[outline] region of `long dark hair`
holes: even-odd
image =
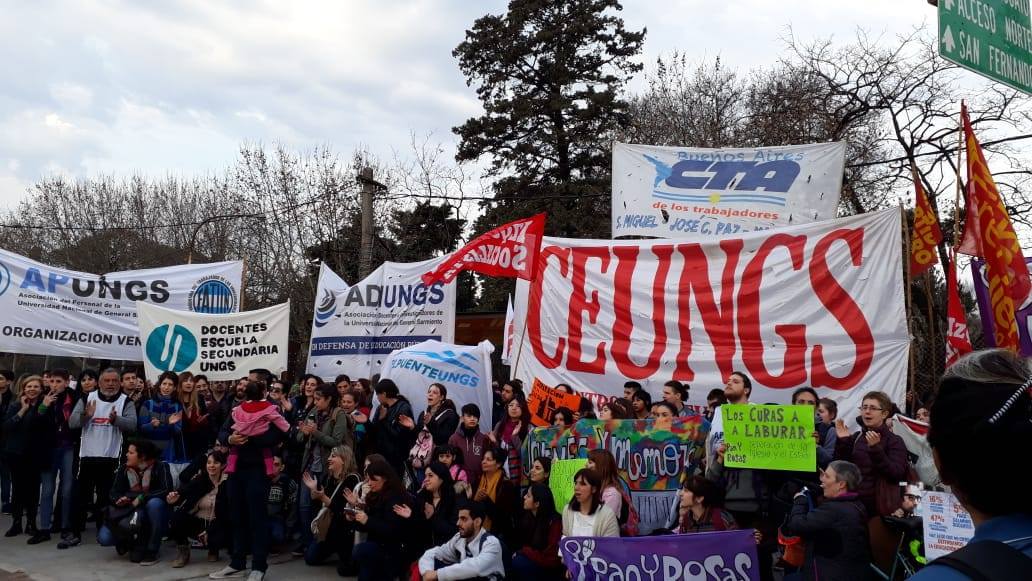
[[[602,503],[601,497],[602,489],[601,477],[597,471],[586,468],[582,468],[575,474],[573,479],[575,484],[579,480],[583,479],[586,483],[595,488],[595,492],[592,496],[591,501],[590,514],[595,514]],[[570,509],[576,512],[581,510],[580,503],[574,495],[569,504]]]
[[[370,478],[375,477],[381,478],[385,481],[382,490],[378,492],[370,492],[366,500],[367,507],[372,507],[384,502],[388,502],[404,494],[405,490],[404,484],[392,466],[388,463],[384,461],[374,461],[367,466],[365,470],[366,476]]]
[[[534,484],[529,487],[528,492],[536,502],[540,504],[536,515],[527,510],[524,516],[522,530],[527,531],[526,541],[533,549],[542,550],[548,548],[551,527],[559,515],[555,507],[554,495],[546,484]]]
[[[444,514],[447,519],[454,520],[454,513],[456,505],[456,498],[454,486],[454,481],[451,476],[449,468],[440,462],[434,461],[427,466],[427,469],[433,472],[442,482],[441,487],[438,492],[440,496],[440,502],[438,506],[435,510],[435,514]],[[433,500],[433,495],[429,490],[422,488],[417,496],[423,501],[431,505]]]

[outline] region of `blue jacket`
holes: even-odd
[[[170,398],[160,397],[145,400],[140,408],[138,416],[138,423],[140,434],[144,437],[153,441],[163,448],[166,442],[170,442],[174,436],[181,435],[183,424],[182,420],[172,425],[168,424],[168,416],[184,411],[181,405]],[[156,418],[161,422],[157,427],[152,426],[151,421]]]

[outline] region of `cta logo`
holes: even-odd
[[[180,325],[171,326],[166,324],[154,329],[146,339],[145,352],[149,362],[160,371],[172,371],[178,373],[188,369],[198,357],[198,341],[192,332]]]
[[[331,321],[335,313],[337,303],[333,292],[328,290],[323,290],[324,294],[322,299],[316,309],[314,316],[314,323],[317,328],[323,327]]]
[[[236,293],[233,285],[226,279],[220,276],[213,275],[201,279],[193,286],[188,297],[188,306],[191,311],[207,314],[224,314],[234,312],[236,308]]]
[[[774,193],[787,193],[800,173],[800,165],[795,161],[784,159],[768,161],[738,159],[722,160],[698,159],[683,159],[671,164],[647,155],[642,156],[655,167],[655,175],[653,196],[660,199],[717,205],[723,202],[754,203],[786,206],[786,198]]]
[[[0,263],[0,296],[2,296],[10,286],[11,281],[11,277],[10,270],[2,263]]]

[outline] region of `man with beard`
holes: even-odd
[[[427,550],[418,562],[419,573],[424,581],[442,581],[480,579],[504,579],[501,542],[484,529],[483,524],[485,513],[482,504],[474,502],[459,508],[457,521],[458,533],[442,545]]]
[[[91,509],[99,520],[103,507],[107,504],[116,469],[119,463],[123,441],[127,434],[135,433],[137,426],[137,410],[129,396],[121,391],[119,372],[111,367],[100,373],[99,388],[77,402],[68,420],[69,427],[74,430],[81,429],[80,458],[73,528],[73,532],[57,545],[60,550],[80,545],[81,534],[85,529],[87,512]]]

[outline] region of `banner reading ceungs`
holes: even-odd
[[[614,143],[612,182],[612,236],[650,236],[664,238],[716,238],[752,231],[835,218],[839,199],[844,166],[845,142],[742,149],[710,149]]]
[[[49,266],[0,249],[0,352],[134,360],[139,358],[140,344],[137,323],[137,303],[151,303],[174,309],[206,313],[228,313],[238,310],[243,264],[239,261],[175,266],[95,275]]]
[[[247,375],[249,370],[263,368],[277,374],[286,369],[290,309],[288,303],[254,311],[224,314],[204,314],[172,310],[145,304],[139,305],[139,327],[145,371],[148,379],[155,381],[162,372],[171,371],[178,373],[188,371],[194,374],[203,374],[212,380],[232,380]]]

